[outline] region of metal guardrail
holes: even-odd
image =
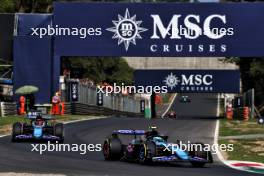
[[[109,108],[92,105],[85,104],[74,102],[76,103],[65,103],[65,114],[70,114],[85,115],[89,114],[90,115],[115,115],[120,116],[142,117],[143,115],[142,113],[138,113],[121,111],[112,109]]]
[[[78,86],[79,92],[79,102],[82,103],[92,105],[96,105],[97,103],[97,97],[96,88],[94,87],[92,87],[84,85],[79,84]]]
[[[95,87],[93,87],[86,85],[79,84],[78,86],[79,92],[78,90],[79,98],[78,102],[70,103],[65,103],[65,114],[90,114],[109,115],[118,114],[116,115],[138,116],[142,115],[140,107],[140,100],[132,96],[124,96],[120,94],[109,94],[107,97],[106,94],[103,94],[103,106],[97,106],[97,92]],[[1,102],[0,105],[1,115],[2,117],[12,115],[16,115],[17,113],[16,103],[14,102]]]
[[[2,102],[0,103],[1,117],[3,117],[12,115],[16,115],[17,113],[16,103],[12,102]]]
[[[131,96],[124,96],[120,94],[109,94],[107,97],[106,94],[103,94],[103,106],[101,107],[107,108],[113,110],[126,112],[135,113],[140,113],[140,100],[138,100]],[[95,87],[88,86],[79,84],[78,90],[79,98],[78,103],[97,106],[97,92]]]

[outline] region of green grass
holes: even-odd
[[[5,117],[0,117],[0,134],[6,134],[10,133],[11,129],[13,123],[18,122],[29,122],[29,120],[24,117],[26,116],[9,116]],[[91,116],[83,115],[65,115],[61,116],[55,116],[55,120],[58,122],[62,122],[78,120],[87,119],[91,118]]]
[[[7,117],[0,117],[0,129],[2,125],[3,126],[8,125],[15,123],[16,122],[21,122],[19,121],[24,122],[28,121],[28,120],[22,117],[18,116],[9,116]]]
[[[222,144],[233,144],[234,150],[229,152],[227,152],[227,160],[249,161],[264,163],[264,139],[247,140],[243,139],[244,140],[219,140],[219,143]]]
[[[17,122],[25,122],[30,121],[23,116],[8,116],[6,117],[0,117],[0,127],[5,125],[9,125],[14,123]],[[65,115],[61,116],[55,116],[55,119],[58,121],[68,121],[75,120],[86,119],[90,118],[90,116],[78,115]]]
[[[234,150],[229,152],[226,152],[224,155],[227,160],[228,160],[251,161],[264,163],[264,139],[227,139],[220,139],[218,144],[233,144]],[[264,126],[258,124],[256,119],[251,119],[248,121],[237,120],[233,120],[221,119],[220,122],[219,136],[235,136],[239,135],[256,134],[264,134]]]
[[[256,119],[252,119],[248,121],[234,120],[221,119],[220,121],[220,125],[219,136],[233,136],[238,135],[257,134],[264,134],[264,126],[258,124]]]
[[[87,119],[91,118],[91,116],[85,115],[64,115],[62,116],[57,116],[55,117],[57,121],[65,122],[66,121],[80,120]]]

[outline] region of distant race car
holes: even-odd
[[[177,115],[175,111],[170,111],[167,115],[168,118],[175,119],[177,118]]]
[[[189,162],[195,167],[203,167],[207,163],[213,163],[212,155],[210,151],[184,151],[176,147],[174,148],[172,144],[167,142],[168,137],[166,136],[160,135],[158,131],[153,127],[150,131],[138,130],[120,130],[114,131],[110,137],[106,138],[103,144],[103,148],[102,149],[105,160],[116,160],[133,161],[138,162],[142,164],[150,164],[154,162]],[[134,136],[134,139],[128,144],[123,144],[118,135],[127,135]],[[139,135],[140,136],[146,139],[140,139]],[[202,143],[201,146],[205,146]]]
[[[48,121],[53,119],[53,117],[52,116],[42,115],[41,113],[37,112],[29,112],[26,117],[26,118],[30,119],[30,123],[27,123],[17,122],[13,124],[12,135],[12,142],[16,142],[29,140],[46,141],[57,141],[61,143],[64,141],[64,133],[63,124],[61,123],[49,123]]]
[[[188,103],[191,102],[191,98],[190,100],[189,96],[183,95],[185,96],[181,96],[180,101],[180,102],[184,103]]]

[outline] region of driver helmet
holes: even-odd
[[[42,126],[44,124],[44,120],[41,115],[39,115],[36,117],[35,124],[37,126]]]
[[[157,129],[156,131],[157,127],[151,127],[150,126],[151,130],[146,132],[145,135],[147,138],[150,137],[156,136],[160,134],[158,133]]]

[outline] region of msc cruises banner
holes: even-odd
[[[136,70],[134,74],[134,80],[136,86],[145,86],[143,87],[152,86],[167,86],[168,92],[188,92],[213,93],[217,92],[218,93],[239,93],[240,89],[240,72],[237,70]]]
[[[49,35],[55,36],[55,54],[63,56],[245,56],[264,56],[264,4],[260,3],[253,4],[247,3],[180,3],[156,3],[154,4],[142,3],[55,3],[54,8],[54,20],[51,26],[49,24],[46,28],[32,29],[32,36],[42,37]]]

